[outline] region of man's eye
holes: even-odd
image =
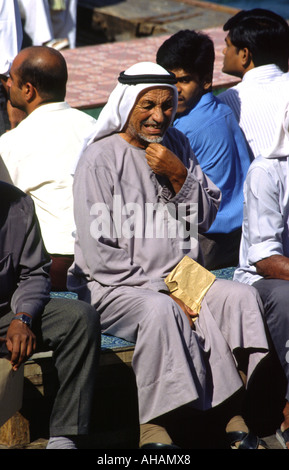
[[[153,107],[153,105],[149,103],[147,104],[143,104],[141,107],[141,109],[146,110],[152,109]]]

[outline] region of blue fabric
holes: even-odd
[[[222,201],[217,216],[207,233],[230,233],[241,227],[243,214],[243,185],[251,160],[246,141],[238,124],[230,108],[221,102],[211,93],[206,93],[199,101],[194,108],[178,117],[174,122],[174,126],[186,135],[203,171],[222,192]]]
[[[108,350],[128,347],[133,346],[134,346],[134,343],[132,343],[123,339],[113,336],[102,334],[101,337],[101,349],[104,350]]]
[[[233,280],[233,276],[236,268],[234,267],[227,267],[229,268],[225,268],[211,271],[214,275],[215,273],[216,278],[221,279],[229,280]]]

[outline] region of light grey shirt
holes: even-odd
[[[155,174],[146,162],[145,150],[129,145],[118,133],[102,139],[90,145],[80,159],[74,179],[75,220],[77,229],[75,249],[75,261],[69,273],[68,288],[77,291],[80,297],[96,305],[114,288],[122,286],[131,286],[152,289],[156,291],[167,290],[164,279],[167,275],[186,254],[197,260],[200,259],[199,246],[197,240],[197,234],[208,230],[216,215],[221,196],[220,190],[204,175],[186,137],[176,129],[169,128],[162,143],[171,150],[181,159],[188,170],[187,177],[180,191],[175,195],[167,179]],[[186,220],[190,223],[184,232],[182,220]]]

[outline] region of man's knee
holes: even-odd
[[[281,312],[287,313],[288,309],[289,301],[289,283],[288,281],[273,279],[263,279],[255,283],[254,286],[258,291],[260,295],[266,311],[269,311],[277,309]]]
[[[162,293],[158,293],[149,298],[145,298],[142,307],[142,323],[146,323],[156,329],[160,328],[162,329],[173,319],[180,318],[178,317],[182,316],[181,310],[177,303],[168,295]]]
[[[100,330],[100,316],[96,309],[92,306],[86,302],[79,300],[72,300],[68,307],[70,314],[74,317],[77,322],[84,322],[89,330],[96,331]]]
[[[208,291],[211,296],[216,296],[220,299],[224,295],[224,300],[229,299],[234,299],[235,304],[243,305],[243,303],[252,305],[256,304],[260,308],[262,304],[259,293],[253,286],[235,281],[227,280],[223,280],[217,279]]]
[[[49,303],[48,309],[48,313],[56,315],[59,321],[59,324],[62,323],[72,326],[72,325],[77,324],[77,328],[80,329],[97,332],[100,331],[100,316],[96,309],[89,304],[85,302],[80,300],[68,299],[52,299]]]

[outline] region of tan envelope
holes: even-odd
[[[180,299],[197,314],[199,314],[201,306],[201,302],[204,296],[215,280],[216,276],[189,257],[185,256],[166,278],[165,282],[171,294]],[[194,321],[197,318],[193,318]]]

